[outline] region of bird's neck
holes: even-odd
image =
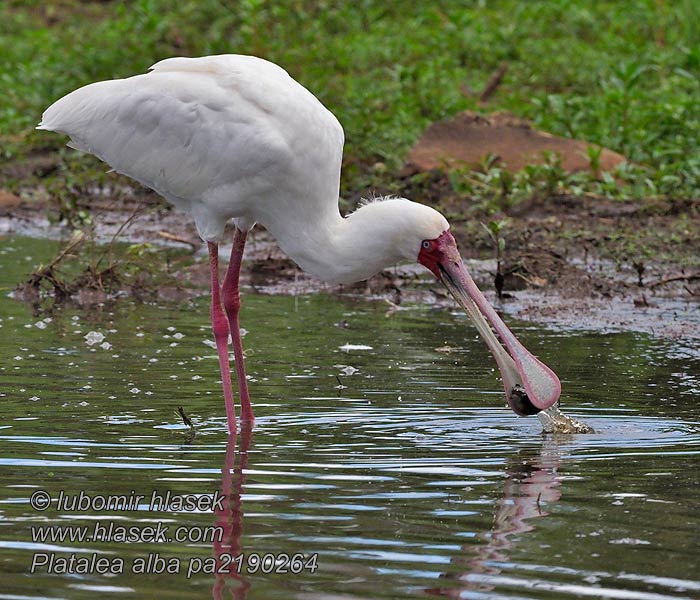
[[[362,206],[345,218],[336,210],[326,215],[295,219],[293,224],[286,220],[284,226],[273,224],[265,224],[277,240],[281,248],[305,271],[325,281],[332,283],[350,283],[365,280],[385,268],[408,258],[398,250],[392,236],[395,226],[390,215],[380,215],[375,203]]]

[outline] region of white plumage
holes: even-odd
[[[432,209],[403,200],[400,223],[412,218],[410,213],[417,210],[425,235],[414,237],[410,256],[377,246],[378,239],[370,240],[377,218],[358,213],[346,223],[337,209],[344,134],[334,115],[280,67],[262,59],[238,54],[197,58],[172,58],[156,63],[148,74],[87,85],[60,99],[45,111],[39,128],[69,134],[72,147],[97,155],[116,171],[137,180],[193,216],[200,236],[207,241],[221,241],[225,224],[230,218],[245,232],[258,221],[271,232],[285,252],[308,271],[330,282],[358,281],[399,260],[416,260],[421,239],[436,237],[449,226],[442,216]],[[382,213],[382,223],[395,230]],[[386,213],[385,207],[365,211]],[[381,255],[382,263],[367,259]],[[344,260],[329,250],[338,249]]]
[[[235,432],[235,418],[230,381],[226,341],[231,331],[244,419],[253,420],[249,402],[238,323],[238,277],[247,231],[258,221],[270,231],[284,251],[305,270],[329,282],[359,282],[398,261],[420,261],[444,282],[478,325],[501,369],[508,401],[518,413],[549,407],[558,398],[560,387],[556,375],[521,346],[479,292],[462,263],[445,217],[430,207],[398,197],[365,204],[344,219],[339,213],[338,200],[344,134],[338,120],[309,92],[280,67],[262,59],[238,54],[193,58],[173,58],[157,62],[147,74],[87,85],[58,100],[44,112],[39,128],[68,134],[71,147],[96,155],[116,171],[137,180],[193,216],[200,236],[208,242],[212,274],[212,319],[222,373],[229,428]],[[230,219],[236,226],[230,266],[221,289],[218,278],[218,244]],[[505,342],[505,351],[484,319],[484,314]]]

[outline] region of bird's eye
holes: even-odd
[[[426,240],[422,242],[422,244],[423,248],[428,249],[432,248],[431,247],[431,245],[430,241]]]

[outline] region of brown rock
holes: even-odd
[[[545,160],[543,152],[552,152],[560,155],[562,168],[569,172],[582,171],[591,168],[587,152],[588,147],[597,145],[585,141],[558,137],[532,128],[530,123],[506,113],[494,113],[490,115],[482,115],[466,110],[451,119],[431,124],[409,154],[406,169],[408,173],[463,167],[480,168],[488,154],[498,157],[498,165],[511,171],[517,171],[529,164],[542,164]],[[603,147],[600,159],[601,171],[611,171],[627,160],[624,156]]]

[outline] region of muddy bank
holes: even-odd
[[[472,274],[489,299],[504,313],[526,320],[577,329],[637,331],[670,338],[700,338],[700,239],[693,231],[699,214],[698,201],[669,201],[621,202],[588,198],[551,198],[525,203],[496,215],[444,191],[446,183],[435,173],[428,200],[425,193],[412,197],[433,204],[451,216],[452,226]],[[104,190],[89,200],[96,240],[108,242],[130,216],[137,215],[119,237],[124,241],[180,248],[189,259],[171,267],[174,283],[160,290],[159,299],[176,301],[207,291],[208,279],[204,249],[189,218],[165,205],[154,193],[128,188],[120,190],[118,201]],[[280,251],[267,232],[258,227],[251,232],[246,250],[243,283],[261,293],[301,294],[319,291],[371,298],[387,303],[387,316],[415,302],[452,307],[453,301],[420,265],[408,265],[388,269],[368,281],[351,286],[329,286],[304,273]],[[61,239],[69,236],[69,228],[49,222],[46,204],[40,201],[14,201],[0,210],[0,235],[14,234]],[[504,238],[500,260],[496,260],[495,244],[482,225],[496,218],[507,220],[507,227],[498,234]],[[82,299],[87,302],[105,300],[104,294],[86,293]],[[496,275],[502,280],[501,298],[496,293]],[[411,197],[411,183],[406,181],[406,196]],[[227,256],[230,246],[222,245],[222,255]]]

